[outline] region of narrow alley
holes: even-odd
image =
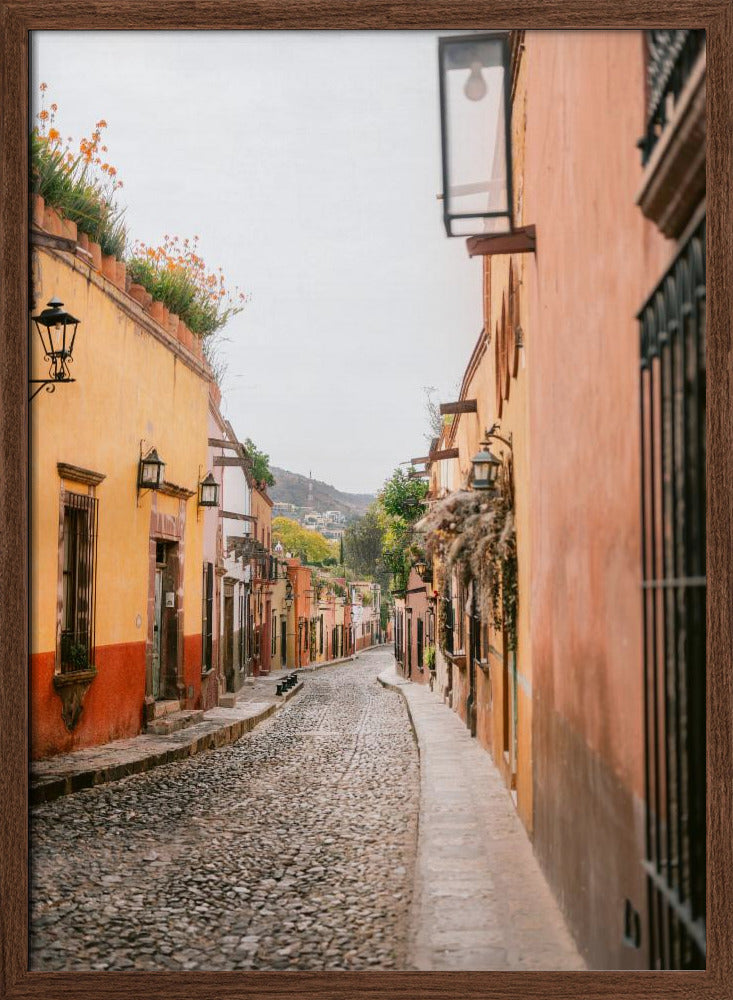
[[[33,32],[28,118],[28,264],[7,346],[27,350],[5,366],[28,374],[11,507],[29,503],[16,526],[25,546],[8,561],[28,628],[4,687],[16,741],[5,755],[14,794],[28,790],[29,827],[4,836],[10,882],[6,953],[32,971],[460,971],[715,970],[706,930],[720,808],[707,741],[727,676],[709,687],[707,575],[707,511],[728,509],[709,489],[710,443],[708,372],[716,368],[707,313],[706,29],[538,30],[521,25],[483,30]],[[141,128],[153,93],[156,127]]]
[[[395,672],[391,646],[363,653],[356,661],[310,674],[299,697],[235,744],[42,805],[32,812],[34,845],[33,969],[279,969],[542,968],[542,962],[569,969],[584,968],[537,864],[510,798],[488,760],[468,737],[461,741],[460,722],[426,689],[412,685],[406,700],[393,689],[404,684]],[[467,797],[480,807],[492,850],[484,851],[484,833],[471,819]],[[478,803],[470,788],[479,767],[490,793]]]

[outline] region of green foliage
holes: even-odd
[[[386,628],[392,613],[392,607],[385,601],[383,601],[380,608],[380,625],[383,632]]]
[[[425,480],[412,477],[415,470],[411,467],[408,473],[398,467],[391,477],[385,483],[377,498],[383,510],[388,517],[400,519],[404,522],[411,524],[420,519],[427,510],[424,500],[429,488],[428,484]]]
[[[415,536],[414,524],[426,514],[427,506],[424,501],[429,488],[426,481],[412,477],[413,468],[407,473],[399,467],[385,483],[378,495],[383,529],[383,547],[382,562],[391,575],[394,589],[406,589],[411,566],[422,553]]]
[[[434,645],[428,645],[425,651],[425,664],[430,671],[435,670],[436,656],[436,650]]]
[[[245,442],[245,447],[252,461],[253,471],[254,478],[259,482],[263,482],[268,486],[275,486],[275,480],[270,469],[270,459],[269,455],[259,450],[251,439],[247,438]]]
[[[383,529],[378,503],[373,502],[364,514],[346,528],[343,538],[345,564],[359,576],[373,578],[379,574],[382,553]]]
[[[272,535],[273,541],[280,541],[286,551],[301,559],[305,563],[312,564],[322,564],[326,559],[334,558],[334,544],[317,532],[303,527],[293,520],[282,517],[276,517],[272,523]]]

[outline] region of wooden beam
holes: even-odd
[[[518,253],[535,252],[536,248],[536,229],[534,225],[517,228],[510,233],[498,235],[483,235],[469,237],[466,241],[467,250],[470,257],[479,255],[484,256]]]
[[[447,459],[458,458],[459,454],[459,448],[452,448],[450,449],[446,449],[434,452],[430,460],[433,462]]]
[[[439,410],[441,415],[469,413],[477,413],[477,399],[468,399],[450,403],[440,404]]]
[[[242,446],[239,442],[226,440],[227,439],[209,438],[208,443],[209,446],[237,451],[241,451]]]
[[[255,516],[234,512],[226,511],[219,509],[219,517],[222,518],[238,520],[244,521],[252,523],[257,523],[257,519]]]
[[[431,460],[429,456],[424,456],[422,457],[412,458],[411,461],[412,464],[415,465],[419,463],[427,463]]]
[[[239,466],[246,469],[247,465],[246,460],[240,457],[214,456],[214,466],[218,467]]]

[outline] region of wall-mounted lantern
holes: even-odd
[[[489,490],[495,488],[499,469],[502,461],[484,447],[471,459],[473,468],[472,483],[474,489],[479,490]]]
[[[165,468],[165,464],[160,458],[155,448],[150,449],[144,457],[142,454],[142,444],[138,470],[137,488],[138,498],[141,492],[160,489],[164,481]]]
[[[497,424],[493,424],[490,428],[485,431],[485,440],[481,442],[481,449],[472,459],[472,485],[475,490],[495,490],[497,485],[498,473],[502,465],[502,460],[488,450],[490,441],[496,439],[503,443],[512,452],[511,435],[507,439],[496,431]]]
[[[513,219],[511,131],[511,73],[510,32],[504,31],[443,37],[439,39],[439,70],[444,224],[448,237],[468,237],[469,254],[526,252],[534,249],[535,226],[515,228]]]
[[[218,507],[219,503],[219,485],[214,477],[212,472],[209,472],[205,478],[199,482],[198,493],[198,506],[210,508]]]
[[[41,341],[44,359],[49,363],[49,379],[30,379],[29,382],[38,386],[29,396],[31,401],[45,385],[48,392],[53,392],[57,384],[77,381],[70,376],[69,365],[73,360],[72,356],[75,338],[79,320],[63,310],[63,303],[54,297],[39,315],[32,317]]]
[[[427,568],[427,562],[423,559],[418,559],[413,563],[413,567],[420,578],[424,578]]]
[[[287,609],[289,610],[292,608],[294,600],[293,588],[291,583],[289,580],[286,585],[285,604]]]

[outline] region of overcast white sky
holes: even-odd
[[[280,466],[325,480],[346,491],[375,491],[398,463],[425,451],[426,420],[423,386],[437,386],[441,401],[452,399],[481,325],[481,263],[467,257],[464,240],[445,237],[437,194],[441,188],[436,32],[306,32],[203,33],[46,32],[34,35],[33,93],[41,80],[48,84],[48,100],[59,103],[57,126],[77,141],[104,117],[109,156],[125,185],[120,194],[132,236],[157,245],[165,233],[200,237],[201,254],[209,266],[222,266],[229,281],[252,295],[249,305],[228,325],[222,408],[240,438],[250,437]]]

